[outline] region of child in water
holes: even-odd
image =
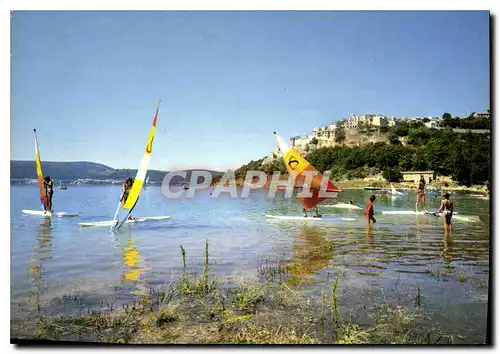
[[[438,212],[438,213],[442,213],[444,218],[444,226],[445,232],[448,231],[451,233],[452,229],[451,218],[452,220],[453,210],[453,203],[450,199],[449,201],[450,195],[451,194],[447,193],[443,195],[443,197],[440,208]]]
[[[365,209],[364,214],[366,217],[369,225],[371,221],[372,222],[375,223],[376,221],[374,217],[373,218],[374,213],[373,202],[374,202],[376,198],[375,195],[372,195],[367,203]]]

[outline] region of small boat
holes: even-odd
[[[60,182],[60,184],[58,188],[58,189],[65,190],[67,189],[67,187],[64,183],[63,185],[61,180]]]

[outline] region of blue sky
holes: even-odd
[[[207,12],[13,12],[11,23],[11,159],[34,159],[32,128],[37,128],[43,161],[94,161],[118,168],[138,168],[158,99],[162,99],[151,165],[152,169],[199,168],[228,169],[267,155],[276,145],[272,132],[277,131],[284,137],[308,133],[316,126],[325,125],[351,114],[378,113],[400,116],[441,116],[444,111],[460,116],[490,108],[489,12],[482,12]]]

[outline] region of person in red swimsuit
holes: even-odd
[[[372,222],[375,223],[376,221],[374,217],[373,218],[374,212],[373,204],[376,198],[375,195],[372,195],[367,203],[364,212],[364,214],[366,217],[369,225],[371,221]]]

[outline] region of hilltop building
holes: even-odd
[[[422,174],[424,178],[426,182],[426,183],[430,183],[434,180],[436,179],[436,175],[435,171],[403,171],[405,172],[401,172],[403,176],[403,180],[406,181],[417,183],[419,183],[420,179],[420,177]]]
[[[484,118],[488,118],[489,120],[490,116],[490,109],[487,109],[485,112],[476,113],[475,112],[474,117]]]

